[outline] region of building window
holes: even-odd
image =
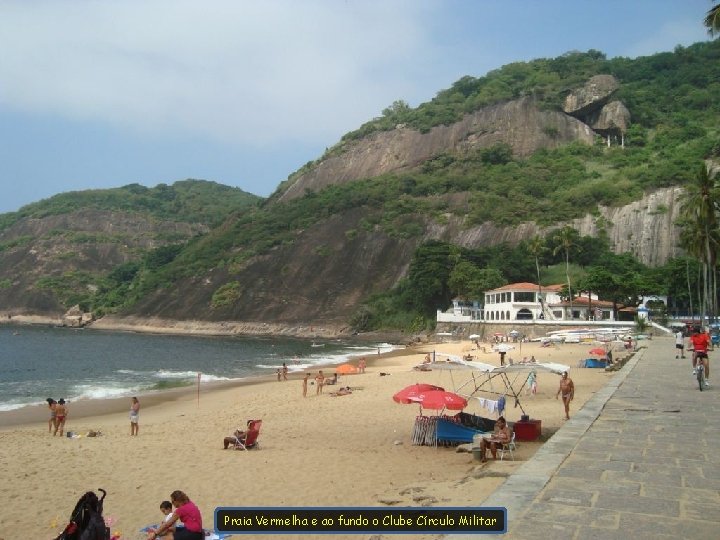
[[[535,302],[535,292],[514,292],[514,298],[515,302]]]

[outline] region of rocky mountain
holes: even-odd
[[[217,219],[221,221],[232,211],[240,211],[260,199],[237,189],[208,182],[188,180],[170,186],[162,185],[151,189],[136,185],[115,189],[62,194],[46,200],[26,206],[16,213],[4,214],[0,223],[0,312],[5,319],[22,314],[58,318],[79,303],[87,304],[87,297],[110,285],[109,274],[125,268],[129,271],[140,261],[165,247],[180,245],[195,237],[207,234]]]
[[[406,277],[417,248],[432,239],[469,248],[518,243],[537,234],[544,235],[568,223],[582,235],[605,235],[615,253],[630,252],[646,265],[657,266],[680,254],[677,224],[680,196],[701,161],[718,154],[712,128],[720,114],[714,73],[704,73],[720,63],[720,45],[712,43],[634,61],[623,59],[608,61],[597,51],[509,66],[480,79],[464,78],[431,102],[414,109],[403,107],[369,123],[282,183],[274,195],[252,210],[230,212],[221,224],[145,219],[118,212],[86,218],[85,209],[55,222],[59,217],[26,218],[0,231],[0,312],[59,314],[73,305],[79,288],[102,288],[105,279],[129,262],[146,260],[152,247],[184,244],[156,266],[130,275],[122,290],[134,299],[107,312],[97,326],[229,332],[331,335],[350,331],[349,319],[370,296],[393,289]],[[82,245],[83,235],[92,231],[96,238]],[[76,278],[75,287],[67,287],[69,278]],[[169,233],[176,241],[161,240]]]
[[[323,159],[309,171],[296,177],[293,182],[277,199],[282,202],[304,195],[307,190],[317,191],[331,185],[414,168],[440,154],[447,152],[466,154],[478,148],[486,148],[499,143],[505,143],[511,147],[514,155],[523,158],[542,148],[555,148],[577,140],[592,145],[595,135],[590,126],[563,112],[541,110],[533,98],[522,98],[484,108],[466,116],[456,123],[436,126],[426,134],[399,124],[394,130],[376,133],[369,137],[351,144],[339,155]]]
[[[103,323],[109,327],[155,325],[159,327],[175,327],[178,321],[184,321],[183,329],[194,329],[208,322],[216,323],[213,332],[288,333],[304,335],[333,335],[351,331],[348,321],[361,302],[373,293],[393,288],[407,273],[409,263],[416,248],[427,240],[441,240],[468,247],[508,242],[513,244],[549,229],[527,222],[517,227],[498,227],[489,223],[466,229],[460,220],[453,218],[442,224],[427,220],[424,235],[408,239],[397,239],[379,231],[363,231],[361,224],[366,211],[355,208],[299,233],[295,242],[255,258],[239,271],[219,267],[202,275],[180,281],[171,292],[161,291],[149,296],[120,316],[111,316]],[[673,223],[677,216],[677,187],[651,193],[639,201],[620,208],[600,208],[600,216],[590,216],[569,222],[583,234],[591,235],[597,232],[601,218],[615,224],[608,231],[619,252],[630,251],[650,263],[665,262],[667,257],[678,254],[677,237]],[[213,294],[226,283],[238,283],[231,305],[213,307]],[[347,235],[347,231],[357,231],[357,235]]]

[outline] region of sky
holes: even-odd
[[[701,21],[713,2],[706,0],[281,0],[125,0],[121,2],[94,0],[0,0],[0,213],[16,211],[24,205],[68,191],[111,188],[136,183],[150,187],[190,178],[210,180],[265,197],[300,166],[321,156],[325,150],[400,98],[416,108],[465,75],[479,77],[508,63],[595,49],[610,57],[642,57],[709,39]]]

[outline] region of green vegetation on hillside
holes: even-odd
[[[41,218],[52,215],[60,215],[85,210],[119,211],[133,213],[146,213],[158,219],[174,220],[192,223],[202,223],[212,226],[218,225],[231,213],[257,204],[262,198],[235,188],[208,181],[198,180],[183,180],[170,185],[162,184],[149,188],[134,183],[119,188],[66,192],[25,206],[16,212],[0,214],[0,232],[23,218]]]
[[[698,119],[706,113],[717,114],[720,110],[720,42],[714,42],[698,43],[686,48],[678,46],[675,51],[634,59],[620,57],[609,59],[601,52],[594,50],[583,53],[573,51],[559,57],[512,63],[478,78],[467,76],[458,80],[448,89],[440,91],[431,101],[412,108],[402,101],[397,101],[381,112],[382,116],[364,124],[357,130],[346,134],[332,152],[341,151],[344,143],[365,137],[374,132],[392,130],[400,123],[425,133],[435,126],[453,124],[464,115],[489,105],[532,95],[546,108],[560,110],[567,90],[580,86],[590,77],[599,74],[611,74],[619,79],[622,86],[617,97],[625,102],[631,112],[633,123],[648,129],[669,121],[680,108],[685,110],[681,117]]]
[[[215,268],[228,268],[231,281],[218,287],[211,304],[217,309],[233,303],[242,290],[235,276],[249,260],[296,241],[299,234],[328,218],[361,208],[364,216],[356,229],[339,232],[351,239],[364,230],[402,239],[422,237],[431,223],[446,223],[454,215],[466,228],[488,222],[505,226],[531,220],[545,226],[596,212],[598,205],[618,206],[639,199],[645,190],[691,184],[702,159],[720,155],[720,40],[638,59],[609,59],[597,51],[567,53],[561,57],[507,65],[480,78],[464,77],[429,102],[414,108],[399,100],[383,112],[383,116],[346,135],[326,156],[338,154],[355,140],[402,124],[424,132],[439,124],[448,124],[481,107],[524,96],[532,96],[544,107],[558,111],[567,92],[598,73],[614,74],[622,84],[616,96],[626,104],[633,118],[624,148],[573,144],[558,149],[540,151],[525,159],[514,158],[508,146],[500,145],[464,153],[446,152],[409,171],[334,185],[281,204],[271,199],[255,205],[259,198],[217,184],[189,181],[149,189],[135,184],[112,190],[67,193],[25,207],[18,212],[0,216],[0,231],[22,217],[40,217],[86,208],[148,212],[159,218],[201,222],[216,225],[207,235],[160,248],[114,270],[95,291],[89,291],[84,275],[66,275],[66,279],[85,289],[83,303],[100,311],[129,306],[159,288],[169,287],[184,278],[201,276]],[[500,282],[537,281],[536,266],[527,244],[470,250],[442,243],[422,244],[410,265],[409,275],[395,290],[369,299],[357,312],[353,322],[358,329],[389,328],[419,329],[432,323],[437,308],[446,307],[454,294],[473,295]],[[611,254],[606,238],[577,238],[569,259],[570,280],[579,287],[615,287],[621,300],[632,301],[622,284],[654,284],[684,301],[696,294],[674,278],[681,262],[656,271]],[[548,248],[541,258],[542,269],[555,268],[565,282],[565,258],[553,237],[545,239]],[[64,282],[48,279],[43,285],[72,301]],[[608,283],[606,276],[594,270],[602,260],[622,281]],[[322,245],[315,252],[332,257]]]
[[[524,282],[537,283],[537,276],[528,240],[514,247],[506,244],[487,248],[468,249],[432,240],[419,247],[413,257],[408,276],[393,290],[373,295],[359,306],[350,321],[356,331],[395,329],[418,332],[434,328],[437,309],[446,309],[454,298],[483,301],[484,292],[509,283]],[[575,231],[568,253],[571,264],[569,270],[574,294],[596,294],[600,299],[613,302],[617,307],[638,305],[641,295],[659,294],[671,296],[670,310],[690,313],[690,305],[697,305],[702,294],[697,261],[684,258],[674,259],[659,268],[648,268],[628,253],[617,255],[611,252],[605,238],[581,237]],[[538,259],[542,267],[540,285],[564,284],[566,277],[565,254],[560,243],[560,235],[554,233],[541,240],[545,247]],[[568,297],[567,287],[561,293]]]

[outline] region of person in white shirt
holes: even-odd
[[[676,359],[681,358],[685,359],[684,352],[684,336],[682,330],[678,330],[675,335]]]

